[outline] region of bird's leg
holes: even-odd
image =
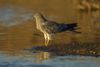
[[[51,34],[47,34],[48,38],[47,44],[49,44],[50,40],[52,40],[52,37],[51,39],[52,35]]]
[[[48,46],[49,42],[51,39],[49,34],[47,34],[47,44]]]
[[[47,46],[48,45],[50,40],[51,40],[50,35],[48,33],[44,33],[45,41],[45,46]]]
[[[44,32],[45,44],[46,46],[46,34]]]
[[[44,33],[45,42],[45,46],[47,46],[47,35],[48,34]]]

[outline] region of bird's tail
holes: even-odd
[[[78,29],[78,27],[77,23],[69,23],[71,24],[66,24],[67,30],[75,33],[80,33],[82,32],[76,31]]]
[[[76,30],[77,24],[78,23],[69,23],[71,24],[66,24],[67,29],[71,31],[74,30]]]
[[[73,23],[69,24],[61,24],[58,26],[58,30],[61,32],[64,31],[72,31],[76,29],[77,25],[77,23]]]
[[[59,29],[60,31],[61,32],[66,31],[70,31],[76,33],[82,33],[75,30],[79,29],[78,28],[77,23],[72,23],[68,24],[64,24],[60,25]]]

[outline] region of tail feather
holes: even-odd
[[[60,32],[61,31],[71,31],[76,29],[77,25],[77,23],[72,23],[70,24],[60,24],[58,28]]]
[[[78,23],[73,23],[69,24],[66,24],[66,26],[67,30],[71,31],[76,30],[77,24]]]

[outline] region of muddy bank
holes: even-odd
[[[57,56],[71,55],[78,55],[91,56],[96,56],[96,57],[100,56],[100,45],[95,43],[80,43],[82,44],[78,43],[72,43],[70,44],[60,44],[54,45],[56,44],[52,45],[54,44],[47,46],[36,46],[31,48],[30,51],[34,52],[38,51],[36,52],[40,51],[49,52],[52,54],[59,55]]]

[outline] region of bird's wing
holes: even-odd
[[[53,21],[47,21],[45,26],[44,26],[46,31],[49,33],[56,33],[58,31],[58,27],[60,24]]]
[[[51,33],[55,33],[67,31],[75,31],[77,26],[77,23],[65,24],[61,23],[63,24],[59,23],[57,23],[53,21],[47,21],[45,25],[44,26],[44,27],[47,32],[53,34]]]

